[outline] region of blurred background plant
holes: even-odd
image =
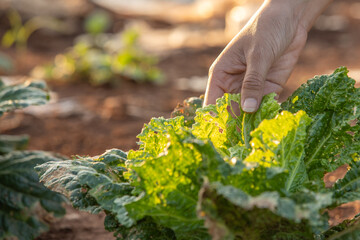
[[[61,21],[59,21],[54,18],[47,17],[41,16],[36,16],[24,22],[23,21],[20,15],[17,11],[13,9],[9,9],[7,13],[7,17],[10,25],[10,27],[4,34],[1,40],[2,47],[9,48],[15,45],[16,49],[20,51],[23,51],[27,49],[27,43],[30,36],[37,30],[43,28],[49,29],[57,31],[61,31],[63,26],[62,27]]]
[[[75,40],[75,44],[64,53],[56,56],[52,64],[37,67],[33,69],[32,76],[49,80],[72,81],[86,81],[93,85],[97,86],[106,84],[117,85],[123,80],[132,80],[136,82],[149,82],[158,84],[163,82],[164,78],[160,70],[156,66],[159,59],[146,53],[140,47],[138,43],[139,34],[134,28],[129,28],[117,34],[106,33],[110,26],[111,20],[109,14],[104,11],[95,11],[87,17],[84,23],[85,35],[80,36]]]
[[[85,19],[84,27],[87,33],[91,34],[95,36],[105,32],[110,28],[111,22],[111,18],[107,12],[101,10],[97,10],[87,16],[86,21]]]

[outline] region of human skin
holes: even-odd
[[[209,78],[205,95],[204,105],[214,104],[217,98],[221,97],[225,93],[241,93],[241,106],[244,111],[250,113],[255,112],[258,108],[264,95],[274,92],[280,94],[292,71],[306,42],[308,32],[316,19],[332,0],[265,0],[263,4],[245,26],[232,40],[225,48],[212,65],[209,71]]]

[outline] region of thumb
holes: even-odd
[[[268,61],[263,58],[259,61],[258,61],[253,58],[248,65],[247,68],[242,85],[241,94],[241,106],[244,111],[250,113],[257,111],[261,102],[263,95],[265,82],[268,70],[270,67],[268,63],[272,61]]]

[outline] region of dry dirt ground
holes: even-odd
[[[67,156],[80,155],[98,155],[111,148],[119,148],[125,150],[136,148],[136,136],[141,130],[144,123],[148,122],[150,118],[160,116],[169,117],[170,113],[177,103],[191,96],[198,96],[204,92],[178,90],[174,87],[178,78],[197,76],[206,76],[210,65],[221,51],[222,47],[198,49],[181,49],[161,58],[159,65],[166,75],[167,83],[161,87],[148,84],[143,85],[125,81],[117,88],[104,87],[96,88],[83,83],[71,84],[49,82],[49,88],[56,93],[59,100],[69,100],[77,102],[81,108],[74,111],[67,115],[56,113],[38,116],[22,113],[18,113],[12,117],[17,120],[17,124],[1,129],[4,134],[29,134],[31,138],[29,149],[38,149],[57,152]],[[308,42],[281,98],[284,99],[303,82],[314,75],[327,73],[339,66],[348,66],[350,70],[350,75],[360,81],[360,20],[351,18],[344,29],[340,31],[326,31],[312,30],[309,34]],[[75,240],[98,239],[104,240],[113,239],[112,234],[103,229],[103,215],[93,215],[73,210],[71,207],[67,207],[67,213],[63,219],[51,219],[50,231],[42,235],[38,240],[50,240],[71,239]],[[20,56],[15,54],[15,50],[3,50],[14,58],[18,69],[17,74],[27,74],[35,65],[46,62],[52,59],[56,53],[71,45],[72,38],[56,39],[42,39],[42,35],[36,34],[30,39],[28,52]],[[331,213],[335,222],[343,215],[352,215],[355,211],[360,212],[359,204],[353,204]],[[327,181],[332,182],[336,179],[329,175]],[[336,176],[340,176],[345,171],[343,167]],[[49,49],[44,42],[53,42]]]

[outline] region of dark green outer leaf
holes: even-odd
[[[175,234],[170,229],[157,225],[151,217],[147,217],[141,220],[133,227],[128,228],[119,224],[116,220],[112,215],[107,215],[105,220],[105,224],[106,230],[113,232],[115,237],[119,240],[136,240],[141,239],[164,240],[176,240]]]
[[[16,150],[25,150],[27,146],[29,139],[30,138],[26,135],[15,136],[7,135],[0,135],[0,154],[4,154],[9,153]]]
[[[334,192],[334,197],[336,201],[336,205],[338,205],[358,200],[360,200],[360,162],[355,162],[350,165],[352,167],[351,168],[347,173],[343,179],[338,180],[335,184],[332,189]]]
[[[1,80],[0,87],[0,116],[6,112],[21,108],[24,108],[31,105],[40,105],[44,104],[48,101],[49,97],[48,93],[44,90],[46,86],[44,82],[27,82],[23,84],[13,85],[9,86],[5,86]]]
[[[240,190],[231,186],[225,186],[219,183],[205,183],[200,193],[198,209],[198,215],[205,219],[205,223],[214,240],[223,239],[245,239],[249,240],[266,239],[282,239],[282,236],[292,236],[292,239],[314,239],[313,232],[320,232],[327,228],[327,218],[320,215],[320,210],[325,206],[331,203],[331,194],[317,194],[309,192],[304,192],[289,198],[282,197],[276,192],[265,192],[258,196],[252,197]]]
[[[35,217],[31,216],[31,212],[28,211],[28,215],[25,216],[19,212],[10,212],[7,210],[0,209],[0,239],[10,239],[15,236],[20,240],[31,240],[39,236],[41,232],[48,230],[47,225],[41,222]]]
[[[360,224],[359,217],[355,217],[354,219],[350,220],[346,220],[340,224],[329,229],[324,235],[325,239],[330,240],[356,240],[360,239]]]
[[[152,236],[163,236],[168,233],[173,234],[172,232],[163,228],[157,226],[152,219],[145,220],[141,219],[138,223],[130,217],[124,205],[134,201],[138,198],[132,195],[133,188],[122,175],[128,171],[125,165],[127,154],[121,150],[114,149],[109,150],[99,157],[93,158],[79,158],[76,160],[69,160],[47,163],[41,165],[35,168],[40,175],[40,180],[43,181],[48,188],[66,195],[70,200],[75,208],[91,212],[96,214],[104,210],[108,215],[105,225],[106,228],[120,236],[119,239],[137,239],[137,237]],[[148,226],[153,226],[153,229]]]
[[[360,134],[359,127],[349,124],[360,117],[360,89],[354,87],[355,81],[347,76],[348,71],[344,66],[336,70],[333,74],[329,75],[317,76],[301,86],[287,101],[282,104],[283,109],[294,113],[300,110],[305,110],[308,115],[314,119],[308,131],[308,137],[306,142],[304,159],[310,180],[321,182],[324,173],[333,171],[340,166],[346,163],[350,163],[353,159],[354,154],[358,154],[360,145],[359,140],[356,136]]]
[[[25,152],[15,151],[0,157],[0,238],[11,236],[15,236],[22,240],[33,239],[47,228],[45,224],[38,220],[36,216],[33,212],[33,208],[38,205],[57,216],[62,216],[65,212],[61,205],[65,199],[60,195],[49,190],[39,183],[37,173],[32,169],[38,164],[59,160],[52,155],[44,152]]]
[[[354,87],[355,81],[347,76],[348,70],[344,67],[340,67],[334,71],[334,73],[330,75],[326,75],[316,76],[312,79],[308,80],[308,82],[302,85],[284,102],[281,105],[282,109],[295,113],[301,110],[305,111],[309,116],[313,117],[327,110],[332,110],[339,109],[350,102],[355,100],[353,99],[349,99],[354,93]]]
[[[109,211],[113,210],[113,201],[118,197],[129,194],[133,188],[128,185],[121,176],[127,170],[124,166],[126,159],[126,154],[120,150],[109,150],[98,158],[94,159],[90,158],[80,158],[76,160],[70,160],[50,162],[40,165],[35,168],[38,172],[40,176],[40,180],[50,189],[61,193],[68,197],[76,208],[96,213],[104,209]]]

